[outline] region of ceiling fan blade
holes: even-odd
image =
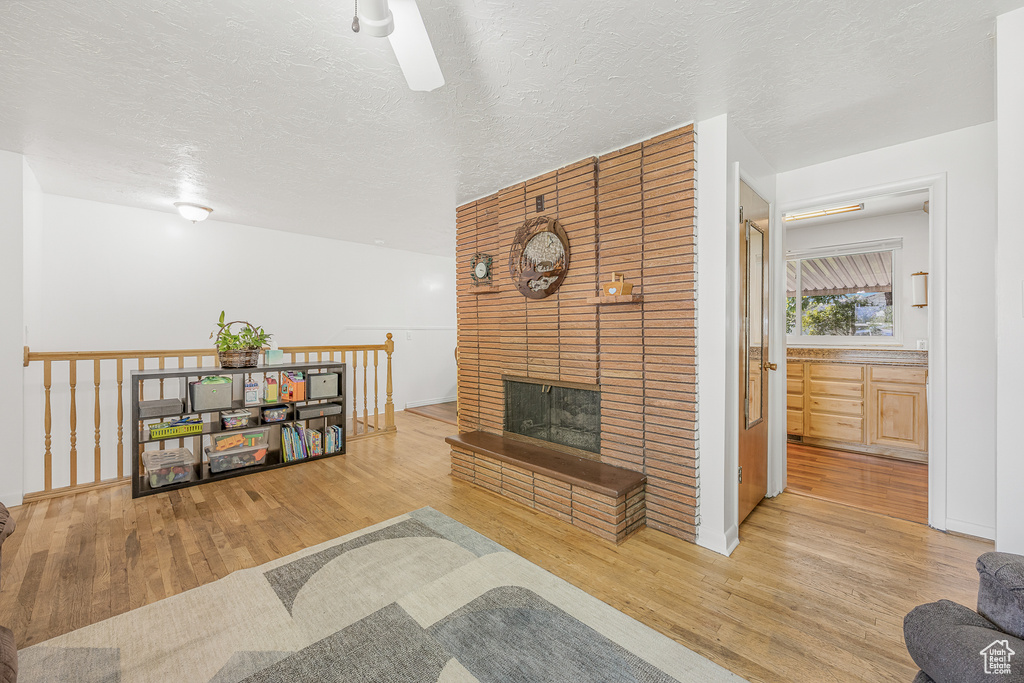
[[[443,85],[445,81],[415,0],[389,0],[388,4],[394,17],[394,30],[389,36],[390,43],[410,88],[415,91],[431,91]]]

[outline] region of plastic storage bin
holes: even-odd
[[[234,411],[228,411],[221,413],[222,424],[225,429],[230,429],[247,426],[253,415],[247,410],[236,410]]]
[[[267,449],[265,444],[263,447],[245,447],[219,451],[215,451],[208,447],[204,450],[212,473],[218,473],[258,465],[266,464]]]
[[[151,487],[155,488],[195,480],[195,472],[192,453],[186,448],[165,450],[147,451],[142,454],[143,464]]]
[[[266,448],[268,443],[270,427],[262,427],[242,431],[212,434],[210,447],[213,452],[219,452],[239,448]]]
[[[286,406],[279,406],[281,407],[268,408],[264,408],[262,412],[262,417],[263,421],[268,423],[273,422],[278,422],[286,420],[288,416],[289,408]]]

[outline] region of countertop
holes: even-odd
[[[928,367],[928,351],[923,351],[907,349],[867,348],[787,347],[787,361],[794,362],[882,365],[921,367]]]

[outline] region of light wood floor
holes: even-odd
[[[457,401],[443,403],[417,407],[418,408],[407,408],[405,412],[441,421],[451,425],[457,425]]]
[[[450,477],[448,451],[442,439],[454,428],[436,420],[398,413],[399,433],[353,443],[349,455],[131,501],[127,487],[95,491],[13,509],[19,530],[4,544],[0,622],[11,627],[22,647],[123,612],[420,507],[428,505],[472,527],[515,552],[751,681],[910,681],[915,671],[902,642],[902,617],[916,604],[945,598],[972,605],[978,588],[974,560],[992,544],[943,534],[925,526],[785,493],[758,506],[740,529],[741,546],[728,558],[647,528],[618,548],[561,522]]]
[[[791,443],[787,447],[787,491],[810,496],[919,523],[928,523],[928,464],[800,445]]]

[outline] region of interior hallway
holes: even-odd
[[[928,464],[789,443],[787,447],[787,486],[786,491],[918,523],[928,524]]]

